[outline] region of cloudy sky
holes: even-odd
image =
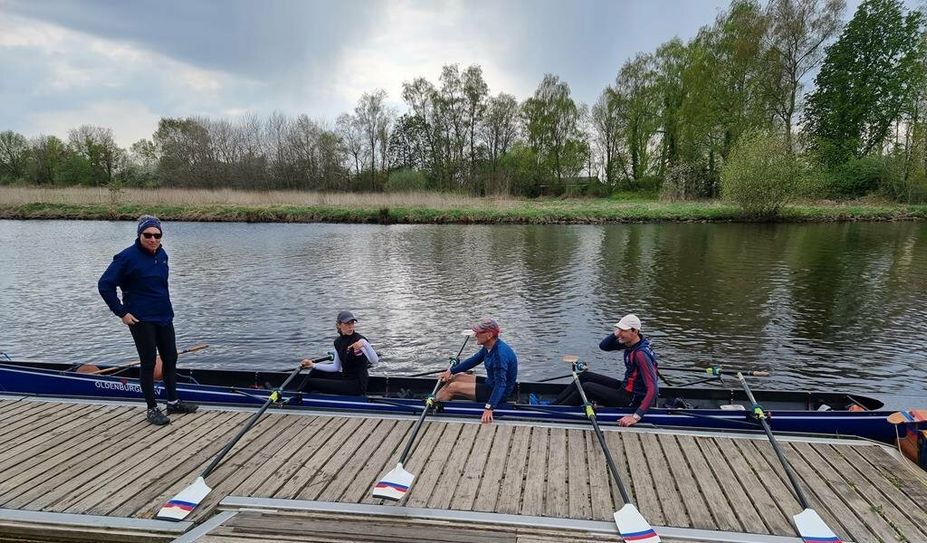
[[[687,40],[728,5],[728,0],[416,0],[254,0],[0,0],[0,130],[13,130],[30,137],[46,133],[66,138],[67,130],[86,123],[111,128],[122,146],[152,135],[160,117],[198,115],[233,118],[249,112],[264,116],[275,110],[293,116],[304,112],[322,122],[332,122],[338,114],[350,110],[364,91],[383,88],[396,108],[402,111],[401,84],[421,75],[436,83],[443,64],[481,65],[491,93],[509,92],[521,100],[531,95],[545,73],[555,73],[570,84],[576,98],[590,104],[614,79],[621,64],[639,52],[651,51],[674,36]]]

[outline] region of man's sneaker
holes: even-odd
[[[166,408],[168,414],[187,414],[194,413],[198,409],[198,405],[196,404],[185,402],[178,400],[177,402],[173,403],[168,402],[167,405],[167,410]]]
[[[148,422],[154,425],[165,425],[170,423],[170,419],[162,413],[159,408],[155,407],[156,408],[149,408],[147,411],[146,418]]]

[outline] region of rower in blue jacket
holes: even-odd
[[[509,345],[499,338],[501,330],[496,320],[487,317],[471,327],[476,336],[477,343],[482,346],[477,353],[463,361],[457,363],[441,374],[440,379],[446,384],[438,393],[436,399],[440,402],[448,401],[456,397],[460,397],[485,403],[481,420],[484,424],[493,422],[493,410],[513,393],[517,379],[518,365],[516,354]],[[486,378],[464,373],[482,362],[486,370]]]

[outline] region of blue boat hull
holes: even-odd
[[[890,412],[879,410],[881,403],[870,398],[829,393],[808,393],[756,391],[757,398],[772,414],[770,425],[775,432],[806,433],[834,436],[857,436],[890,443],[895,439],[894,429],[885,419]],[[0,392],[50,397],[113,400],[143,400],[142,391],[137,378],[76,373],[60,365],[1,363],[0,368]],[[350,413],[374,412],[378,413],[419,414],[424,406],[421,397],[433,388],[434,380],[372,377],[370,397],[337,396],[283,391],[279,408],[287,410],[326,410]],[[720,409],[721,404],[745,404],[734,389],[669,389],[670,396],[686,398],[697,407],[681,409],[658,407],[650,408],[643,423],[659,427],[732,431],[761,431],[760,426],[749,420],[745,410]],[[184,400],[210,405],[257,406],[264,403],[271,388],[282,382],[286,372],[251,372],[208,370],[186,371],[177,391]],[[579,407],[530,404],[528,397],[548,398],[567,385],[520,383],[514,402],[498,407],[494,416],[500,420],[521,420],[587,423]],[[437,417],[480,417],[483,405],[468,401],[454,401],[444,404]],[[633,410],[625,408],[599,407],[597,411],[601,423],[612,423]],[[830,409],[830,406],[840,406],[841,397],[852,398],[852,402],[870,406],[871,410],[857,411]],[[164,399],[163,384],[156,382],[156,393]],[[815,410],[812,406],[829,402],[828,410]],[[200,382],[206,380],[229,382],[223,385]]]

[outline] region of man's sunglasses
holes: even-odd
[[[149,239],[153,238],[156,239],[161,239],[162,237],[162,233],[155,233],[143,232],[142,235],[144,238]]]

